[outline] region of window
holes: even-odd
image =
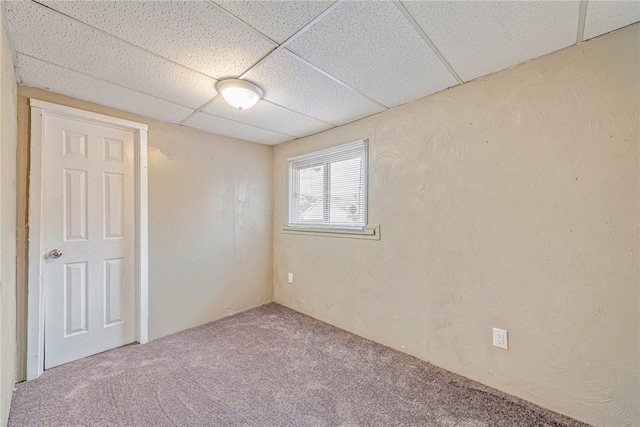
[[[367,224],[367,140],[361,140],[356,142],[296,157],[289,159],[289,225],[300,227],[320,227],[341,229],[364,230]]]

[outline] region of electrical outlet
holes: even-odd
[[[289,284],[293,284],[293,273],[288,273],[288,282]]]
[[[500,329],[494,327],[493,330],[493,346],[507,350],[508,348],[508,334],[507,330]]]

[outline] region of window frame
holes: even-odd
[[[283,228],[283,232],[302,232],[306,234],[328,233],[335,234],[339,237],[347,237],[348,234],[373,235],[374,228],[368,226],[368,213],[369,191],[368,185],[369,163],[369,139],[361,139],[329,148],[308,153],[288,158],[288,192],[287,196],[288,210],[288,223]],[[347,222],[337,222],[331,223],[327,217],[325,223],[319,223],[315,221],[294,221],[294,213],[293,194],[299,191],[299,175],[300,171],[314,166],[313,160],[317,159],[316,165],[324,165],[323,178],[323,199],[330,200],[330,175],[330,157],[341,153],[360,149],[359,145],[362,145],[362,154],[356,155],[352,158],[363,158],[363,176],[362,183],[363,187],[362,194],[364,198],[362,205],[363,221],[356,226]],[[296,165],[296,162],[309,161],[309,165]],[[323,221],[328,213],[328,209],[323,209]]]

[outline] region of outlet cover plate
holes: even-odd
[[[288,282],[289,284],[293,284],[293,273],[288,273]]]
[[[507,330],[500,329],[494,327],[493,330],[493,346],[507,350],[508,350],[508,334]]]

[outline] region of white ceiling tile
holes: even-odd
[[[213,0],[218,4],[237,17],[272,39],[280,43],[284,41],[329,7],[336,0],[326,1],[279,1]]]
[[[288,108],[329,123],[340,125],[371,115],[384,110],[381,106],[310,67],[286,50],[283,50],[270,57],[248,73],[247,79],[260,85],[265,90],[265,99]]]
[[[90,1],[83,2],[65,1],[47,1],[47,5],[79,20],[136,45],[217,79],[238,76],[275,47],[275,45],[243,25],[213,4],[207,1]]]
[[[214,116],[200,112],[199,111],[182,124],[183,125],[212,133],[236,138],[268,145],[275,145],[295,138],[291,136],[258,128],[253,126]]]
[[[163,121],[177,123],[194,110],[106,82],[36,59],[18,54],[17,65],[22,84],[40,88],[68,96]]]
[[[214,78],[236,77],[251,69],[245,77],[264,88],[266,99],[251,110],[239,112],[217,98],[201,112],[190,118],[186,124],[213,132],[272,145],[317,132],[384,111],[386,106],[394,106],[456,84],[454,79],[413,25],[418,24],[464,81],[523,62],[575,43],[577,33],[580,0],[558,1],[430,1],[335,2],[219,0],[205,1],[40,1],[34,2],[3,1],[9,23],[7,28],[18,52],[17,71],[20,82],[168,122],[179,122],[215,95]],[[639,1],[587,1],[584,40],[640,21]],[[272,49],[325,11],[323,18],[283,49],[261,61]]]
[[[265,129],[280,132],[298,137],[304,136],[319,132],[334,127],[332,125],[290,110],[265,100],[260,100],[253,108],[246,110],[239,110],[231,106],[219,95],[214,101],[202,111],[213,115],[248,124]]]
[[[165,60],[75,21],[49,9],[30,2],[8,3],[8,16],[16,51],[67,68],[178,104],[196,109],[215,95],[215,80]]]
[[[400,11],[392,2],[354,2],[344,2],[318,23],[291,43],[288,48],[305,59],[373,99],[389,107],[405,103],[457,84],[455,79]]]
[[[458,1],[415,2],[409,1],[402,2],[410,13],[457,73],[465,81],[507,68],[511,66],[565,47],[575,43],[577,31],[579,11],[579,0],[566,1],[480,1],[476,2]]]
[[[587,4],[583,41],[600,35],[640,21],[640,1],[599,1],[589,0]]]

